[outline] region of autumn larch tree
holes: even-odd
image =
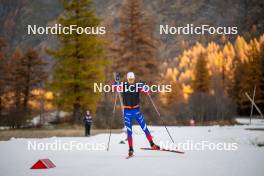
[[[124,76],[127,72],[131,71],[135,73],[137,81],[146,81],[146,83],[150,85],[159,83],[159,78],[158,55],[158,45],[159,43],[154,34],[155,27],[153,18],[144,8],[143,0],[124,0],[124,1],[121,7],[119,18],[119,27],[117,32],[115,36],[116,42],[112,48],[113,53],[115,53],[113,61],[113,70],[120,73]],[[156,122],[155,114],[153,113],[151,105],[148,101],[146,96],[142,96],[141,104],[144,108],[144,113],[147,115],[149,123]],[[155,95],[152,97],[156,99]]]
[[[44,61],[38,54],[35,50],[30,48],[27,51],[24,55],[20,61],[20,66],[18,70],[21,74],[21,80],[23,88],[22,90],[23,100],[23,108],[24,112],[28,112],[28,103],[29,99],[33,96],[31,91],[37,88],[43,88],[44,84],[47,79],[47,74],[46,67],[45,69],[46,64]]]
[[[33,96],[32,92],[34,89],[43,88],[43,85],[47,78],[46,64],[43,60],[34,49],[28,49],[24,55],[21,50],[17,48],[9,61],[8,67],[9,71],[8,76],[8,81],[9,91],[12,92],[12,98],[14,106],[12,111],[11,109],[11,118],[10,122],[12,127],[20,127],[30,116],[30,110],[28,102]]]
[[[253,40],[250,45],[250,48],[247,53],[248,60],[245,62],[239,64],[243,64],[240,66],[243,70],[241,75],[240,76],[241,80],[239,83],[239,104],[241,108],[242,112],[246,113],[247,111],[248,113],[251,106],[251,103],[245,95],[246,92],[253,97],[253,90],[256,85],[255,103],[260,107],[258,108],[263,109],[264,105],[264,45],[263,43],[259,46],[257,42]]]
[[[8,62],[7,66],[9,71],[7,75],[8,86],[8,90],[11,94],[10,100],[11,99],[12,100],[12,104],[10,108],[9,109],[8,125],[13,128],[18,127],[23,123],[24,119],[24,115],[22,112],[22,92],[23,88],[21,76],[22,76],[19,71],[20,63],[23,56],[21,49],[17,47]]]
[[[6,87],[6,58],[4,52],[4,48],[6,47],[6,43],[4,39],[2,38],[0,38],[0,117],[2,116],[3,106],[3,97],[5,93]]]
[[[144,9],[142,0],[125,0],[122,6],[119,18],[120,22],[120,28],[118,32],[116,37],[118,41],[116,46],[114,47],[114,51],[116,51],[117,55],[113,65],[115,70],[119,72],[124,75],[126,73],[130,71],[134,72],[142,79],[149,82],[156,82],[157,77],[158,73],[157,52],[157,45],[158,43],[154,36],[154,23],[151,17],[147,13]]]

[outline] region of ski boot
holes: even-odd
[[[128,156],[128,157],[132,157],[134,152],[133,147],[129,147]]]
[[[157,145],[152,141],[151,140],[150,145],[152,150],[160,150],[160,147]]]

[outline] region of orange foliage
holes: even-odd
[[[180,83],[183,90],[184,98],[188,98],[192,92],[190,84],[193,79],[193,71],[199,54],[204,53],[207,57],[208,68],[210,75],[222,74],[225,78],[226,85],[230,85],[233,79],[235,67],[235,59],[239,59],[242,62],[246,62],[248,59],[247,54],[252,46],[256,45],[259,51],[261,43],[264,43],[264,34],[258,39],[253,39],[248,42],[242,37],[238,36],[233,44],[228,41],[223,47],[214,42],[210,42],[207,46],[203,46],[201,43],[197,42],[194,46],[187,50],[184,50],[182,54],[174,59],[178,61],[178,65],[174,68],[168,68],[166,72],[166,77],[169,75],[173,75],[173,80],[176,79],[175,81]]]

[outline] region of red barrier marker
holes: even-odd
[[[41,159],[37,161],[30,169],[47,169],[56,167],[55,165],[51,160],[47,159]]]

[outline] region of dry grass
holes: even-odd
[[[83,137],[84,135],[84,127],[77,129],[24,129],[8,130],[4,130],[0,131],[0,139],[1,141],[6,140],[8,140],[13,137],[18,138],[43,138],[56,136],[59,137]],[[91,135],[93,135],[101,133],[109,133],[109,130],[93,129],[91,131]],[[115,129],[111,131],[114,133],[120,133],[121,131],[121,129]]]

